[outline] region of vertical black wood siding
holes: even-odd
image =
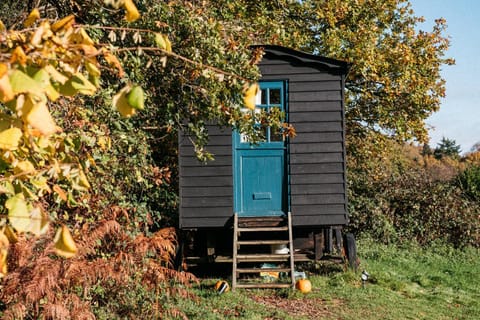
[[[289,141],[289,154],[287,159],[290,185],[289,191],[290,205],[294,226],[309,226],[342,225],[347,223],[346,172],[345,161],[344,98],[343,87],[347,67],[345,63],[328,59],[324,59],[282,48],[266,46],[265,55],[260,64],[262,80],[283,80],[288,82],[288,120],[296,128],[297,136]],[[209,130],[210,134],[210,142],[207,149],[215,155],[215,161],[205,164],[199,163],[196,159],[190,142],[182,134],[179,138],[180,194],[180,228],[224,227],[233,216],[233,190],[232,145],[231,130],[210,126]]]

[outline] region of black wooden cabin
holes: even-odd
[[[205,164],[197,161],[192,145],[184,135],[179,135],[179,151],[180,229],[193,231],[194,239],[190,246],[197,247],[195,255],[200,256],[231,250],[231,234],[232,218],[235,212],[242,216],[268,217],[291,213],[295,245],[300,247],[314,244],[317,255],[329,246],[323,239],[334,228],[346,225],[348,221],[346,184],[344,94],[345,79],[349,66],[344,62],[301,52],[279,46],[265,45],[263,58],[259,64],[261,75],[260,85],[261,91],[257,102],[259,108],[280,108],[284,110],[288,121],[296,130],[297,137],[284,141],[273,132],[267,131],[265,141],[252,147],[238,132],[212,125],[207,128],[210,138],[207,149],[216,159]]]

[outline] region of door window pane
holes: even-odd
[[[270,95],[269,104],[281,104],[281,91],[278,87],[278,89],[270,89]]]

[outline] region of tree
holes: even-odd
[[[241,111],[244,91],[259,76],[247,42],[235,38],[234,26],[224,26],[212,19],[208,8],[185,1],[135,1],[139,11],[132,1],[32,1],[39,9],[19,13],[0,25],[0,146],[2,150],[0,187],[1,219],[0,246],[0,275],[5,278],[0,295],[7,309],[4,318],[45,317],[73,317],[75,310],[89,311],[87,300],[81,302],[74,290],[83,274],[71,270],[88,270],[89,276],[80,283],[89,288],[100,285],[112,292],[128,289],[133,284],[146,286],[158,294],[169,279],[186,283],[193,277],[169,270],[176,243],[172,230],[163,233],[158,227],[166,225],[178,202],[175,191],[176,149],[176,131],[185,129],[192,133],[199,157],[208,155],[204,147],[207,141],[206,122],[213,121],[255,134],[251,129],[257,120]],[[281,115],[261,114],[267,123],[281,125]],[[50,245],[54,234],[48,225],[58,225],[55,246]],[[64,257],[77,257],[71,261],[53,256],[53,250]],[[28,288],[41,288],[32,292]]]
[[[441,159],[444,157],[449,157],[453,159],[457,159],[460,157],[461,147],[460,145],[457,145],[455,140],[442,137],[441,141],[437,144],[437,146],[434,151],[434,155],[436,159]]]

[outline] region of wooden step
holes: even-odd
[[[287,217],[272,217],[240,218],[236,213],[234,216],[233,231],[232,283],[232,292],[237,288],[292,288],[295,282],[294,271],[294,255],[291,214],[289,212]],[[243,279],[239,279],[240,274],[262,274],[262,272],[270,272],[275,273],[284,272],[290,274],[290,283],[281,282],[277,283],[247,282]],[[266,251],[264,247],[255,247],[255,245],[288,245],[289,253],[283,254],[259,253],[262,251]],[[290,268],[255,268],[250,265],[262,262],[287,262]],[[258,251],[255,253],[239,253],[240,246],[250,246],[247,251]],[[280,236],[279,232],[286,232]],[[288,234],[288,240],[285,239]]]
[[[280,245],[287,244],[290,242],[287,240],[240,240],[236,242],[240,245]]]
[[[237,228],[237,231],[240,232],[267,232],[284,231],[288,231],[288,226],[282,226],[280,227],[242,227]]]
[[[291,258],[289,254],[238,254],[237,257],[237,262],[270,262],[283,261],[287,261]]]
[[[247,289],[252,288],[292,288],[292,284],[288,283],[241,283],[242,282],[236,284],[237,289],[238,288],[243,288]]]
[[[237,273],[252,273],[271,272],[290,272],[290,268],[237,268]]]

